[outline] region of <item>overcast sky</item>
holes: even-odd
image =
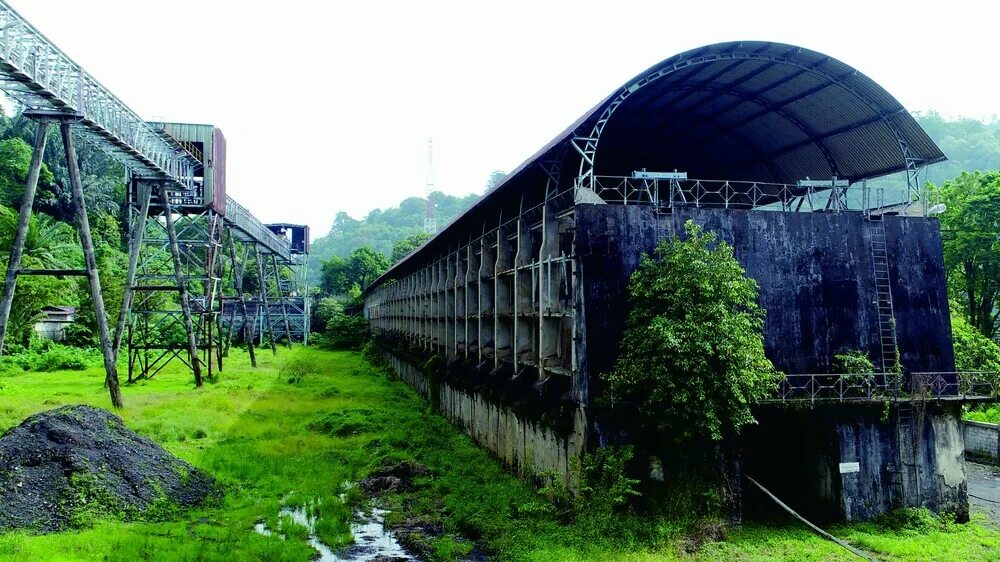
[[[921,2],[845,1],[830,2],[612,1],[399,2],[291,0],[276,2],[213,0],[7,0],[25,17],[144,118],[215,124],[228,139],[228,192],[263,220],[309,223],[315,237],[327,232],[337,211],[359,216],[424,192],[427,165],[426,142],[433,138],[435,187],[450,194],[480,193],[492,170],[511,170],[597,102],[640,71],[678,52],[714,42],[751,39],[785,42],[819,51],[851,64],[883,86],[911,111],[934,109],[950,116],[992,117],[1000,112],[1000,49],[995,28],[1000,9],[991,2]]]

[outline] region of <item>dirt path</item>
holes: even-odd
[[[967,461],[969,503],[971,507],[976,508],[989,514],[995,524],[1000,525],[1000,467],[996,467]]]

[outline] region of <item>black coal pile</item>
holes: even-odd
[[[194,506],[220,496],[218,486],[212,477],[170,454],[158,444],[126,428],[118,417],[104,410],[82,405],[73,405],[38,413],[0,436],[0,531],[23,529],[45,532],[87,525],[99,518],[110,517],[127,520],[140,518],[152,511],[162,514],[181,508]]]

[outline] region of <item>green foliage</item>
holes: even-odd
[[[411,235],[396,243],[393,247],[391,257],[392,263],[396,263],[407,256],[432,237],[428,232],[420,232]]]
[[[327,296],[318,299],[312,309],[313,315],[312,329],[319,332],[323,332],[331,318],[344,313],[343,297],[337,297]]]
[[[987,338],[969,324],[961,313],[953,305],[951,313],[951,323],[954,348],[956,369],[960,371],[981,371],[1000,372],[1000,346],[994,341]]]
[[[360,314],[342,314],[334,316],[328,320],[324,333],[323,346],[329,349],[340,350],[360,350],[371,338],[370,326],[365,318]]]
[[[939,183],[965,172],[993,170],[1000,170],[1000,120],[984,121],[968,118],[949,120],[934,111],[914,116],[921,126],[948,157],[947,161],[928,167],[927,172],[928,181]]]
[[[876,373],[876,368],[868,355],[858,350],[848,350],[834,356],[832,364],[832,372],[839,374],[843,374],[862,375]]]
[[[645,255],[629,282],[629,311],[619,359],[611,372],[601,375],[605,386],[603,400],[614,412],[635,425],[635,430],[652,441],[683,443],[692,440],[716,440],[754,421],[749,405],[769,394],[775,387],[777,372],[764,354],[763,331],[764,312],[757,303],[758,287],[734,258],[731,247],[689,221],[685,226],[687,238],[662,242],[653,258]]]
[[[320,278],[320,264],[334,256],[345,258],[362,245],[386,255],[391,255],[395,244],[408,237],[422,232],[426,209],[426,200],[418,197],[410,197],[400,202],[399,206],[387,209],[375,209],[362,219],[356,219],[343,212],[336,214],[330,233],[313,241],[311,249],[312,279],[317,283]],[[444,225],[466,210],[478,199],[478,195],[472,194],[462,197],[457,197],[434,191],[431,195],[438,224]]]
[[[502,170],[494,170],[490,175],[488,179],[485,187],[485,191],[487,193],[498,186],[505,179],[507,174]]]
[[[101,364],[102,358],[99,352],[93,349],[86,349],[64,345],[43,339],[33,339],[29,347],[23,347],[14,345],[9,346],[8,354],[0,358],[0,366],[8,370],[40,372],[52,372],[60,370],[80,371]]]
[[[32,154],[32,147],[20,138],[8,138],[0,141],[0,204],[17,208],[20,204],[24,191]],[[51,185],[55,179],[49,167],[43,163],[39,176],[39,185],[43,187]]]
[[[321,277],[320,289],[324,295],[344,295],[351,291],[355,286],[361,289],[365,288],[387,269],[391,265],[387,257],[365,245],[353,251],[347,259],[335,256],[322,263],[321,270]]]
[[[942,228],[950,231],[950,235],[944,238],[944,256],[951,295],[970,324],[987,338],[995,339],[1000,329],[1000,248],[1000,194],[1000,172],[964,172],[953,180],[946,182],[937,190],[947,209],[941,216]]]

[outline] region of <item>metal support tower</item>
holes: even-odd
[[[151,378],[175,358],[192,368],[197,386],[202,384],[202,368],[207,369],[207,377],[212,378],[213,356],[221,353],[224,338],[219,326],[221,307],[219,296],[222,268],[221,245],[224,227],[223,219],[211,209],[185,206],[186,192],[170,189],[166,183],[134,178],[129,189],[130,227],[133,233],[131,262],[136,262],[134,278],[130,281],[126,296],[130,303],[125,320],[128,345],[129,381]],[[157,194],[146,202],[152,191]]]

